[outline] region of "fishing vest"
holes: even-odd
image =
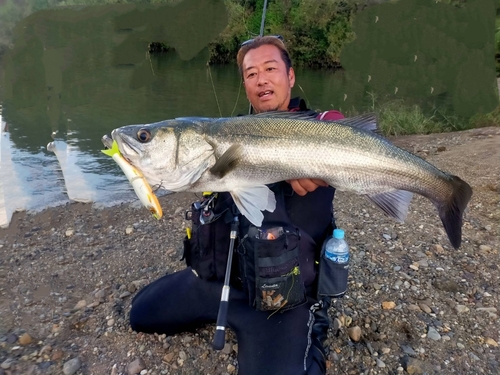
[[[238,216],[239,225],[238,236],[235,242],[231,274],[231,286],[243,289],[248,296],[249,304],[259,310],[286,310],[297,306],[306,301],[306,296],[315,296],[317,284],[318,264],[321,248],[324,240],[334,230],[333,204],[335,189],[331,187],[320,187],[304,196],[296,194],[289,183],[283,181],[267,186],[274,192],[276,199],[276,208],[274,212],[263,211],[264,218],[261,227],[257,228],[238,212],[230,194],[226,192],[204,196],[200,201],[194,202],[186,213],[186,219],[191,223],[191,228],[184,240],[184,254],[182,259],[200,278],[210,281],[224,281],[230,242],[230,230],[234,215]],[[289,110],[301,110],[305,102],[297,103],[295,98]],[[342,114],[336,111],[328,111],[328,116],[343,118]]]

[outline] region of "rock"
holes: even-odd
[[[437,244],[435,244],[430,247],[430,249],[431,251],[438,254],[444,254],[446,252],[442,246]]]
[[[441,339],[441,335],[439,333],[435,328],[431,327],[428,328],[427,338],[437,341]]]
[[[174,357],[174,352],[169,352],[171,353],[167,353],[163,358],[163,361],[168,363],[172,362],[172,361]]]
[[[357,342],[360,340],[362,331],[361,332],[361,328],[358,326],[353,326],[348,329],[348,334],[351,339],[356,342]]]
[[[452,280],[436,280],[432,285],[437,289],[443,291],[455,293],[460,291],[460,287],[458,283]]]
[[[395,302],[391,301],[385,301],[383,302],[382,303],[382,307],[385,311],[386,310],[394,309],[396,305]]]
[[[386,367],[385,363],[380,359],[378,358],[376,358],[376,361],[377,367],[382,368]]]
[[[489,345],[489,346],[498,347],[498,343],[496,341],[491,338],[487,338],[485,341],[485,343]]]
[[[19,338],[19,344],[24,346],[30,344],[32,341],[32,337],[27,333],[23,333]]]
[[[480,245],[479,247],[480,251],[485,252],[486,252],[486,253],[491,251],[492,250],[491,246],[485,245]]]
[[[413,356],[417,356],[417,354],[413,349],[411,346],[407,345],[401,345],[401,349],[402,349],[404,353]]]
[[[455,306],[455,309],[459,315],[460,314],[463,313],[468,312],[470,311],[468,307],[464,305],[460,305],[460,304]]]
[[[418,305],[422,311],[426,312],[427,314],[431,314],[432,312],[431,308],[427,305],[424,303],[419,303]]]
[[[426,371],[426,364],[422,361],[414,358],[408,357],[404,357],[402,362],[403,368],[403,369],[407,371],[407,373],[411,375],[424,374]]]
[[[80,310],[86,307],[87,304],[85,300],[80,300],[75,306],[73,309],[76,310]]]
[[[446,151],[446,147],[444,146],[438,146],[437,148],[437,152],[442,152]]]
[[[230,364],[227,367],[227,371],[231,374],[235,372],[236,368],[234,365]]]
[[[133,233],[134,229],[133,226],[129,226],[125,229],[125,233],[128,235],[131,235],[129,234]]]
[[[142,370],[146,368],[145,362],[144,362],[142,358],[139,357],[137,358],[127,366],[127,373],[130,375],[134,375],[139,374]]]
[[[81,363],[80,358],[76,357],[64,363],[63,367],[63,371],[64,375],[72,375],[76,373],[79,369],[81,367]]]
[[[73,236],[74,232],[74,229],[70,228],[68,228],[65,233],[66,237],[70,237]]]
[[[6,342],[9,344],[13,344],[18,340],[18,336],[16,334],[12,333],[8,334],[7,337]]]
[[[0,364],[0,368],[6,370],[8,370],[11,366],[14,360],[10,358],[9,358]]]
[[[114,364],[111,371],[110,375],[118,375],[119,372],[118,371],[117,365],[115,364]]]
[[[123,299],[131,295],[131,292],[127,291],[124,292],[119,295],[120,300],[121,299]]]
[[[112,317],[111,319],[107,320],[107,326],[110,327],[114,325],[115,321]]]
[[[54,350],[53,350],[51,358],[52,361],[57,361],[62,359],[64,354],[64,352],[60,349],[56,349]]]

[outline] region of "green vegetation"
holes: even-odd
[[[407,134],[449,131],[500,124],[497,87],[492,85],[494,77],[500,77],[500,0],[268,0],[264,34],[279,34],[283,36],[296,66],[344,71],[345,81],[333,103],[348,115],[370,109],[379,113],[382,131],[386,134]],[[212,64],[234,64],[237,51],[242,42],[259,34],[264,0],[222,0],[227,12],[227,26],[208,46],[208,62]],[[11,47],[14,27],[20,20],[40,10],[75,6],[113,4],[132,4],[153,5],[181,3],[186,0],[0,0],[0,56]],[[144,52],[159,53],[175,49],[182,52],[168,39],[165,27],[153,27],[154,12],[140,11],[132,16],[124,15],[122,21],[133,26],[123,29],[123,35],[133,29],[139,37],[131,31],[125,42],[114,51],[114,60],[132,64],[130,50],[131,46],[144,46],[144,51],[136,47],[138,59],[143,59]],[[138,14],[144,18],[141,23],[133,24]],[[185,57],[199,50],[184,51]],[[487,17],[497,7],[497,16]],[[367,103],[362,109],[358,103]],[[145,84],[141,78],[137,85]],[[487,35],[494,31],[494,38]],[[150,69],[149,63],[142,68]]]

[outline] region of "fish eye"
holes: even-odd
[[[145,129],[140,129],[137,133],[137,138],[140,142],[145,143],[151,140],[151,133],[149,130]]]

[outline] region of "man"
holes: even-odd
[[[256,287],[256,281],[248,277],[247,270],[255,271],[256,264],[250,264],[254,256],[244,257],[251,251],[270,253],[264,260],[290,258],[290,254],[278,249],[280,255],[272,259],[272,250],[265,247],[279,245],[279,241],[253,240],[259,247],[258,251],[247,247],[251,224],[240,216],[239,236],[241,240],[237,246],[236,266],[232,266],[231,291],[229,298],[228,325],[237,335],[239,375],[288,375],[301,374],[318,375],[326,373],[326,360],[323,345],[329,323],[327,312],[329,300],[320,301],[316,298],[317,278],[317,264],[322,243],[334,227],[332,204],[335,190],[320,180],[300,179],[274,184],[270,187],[276,194],[278,204],[274,213],[264,212],[263,228],[269,223],[281,222],[280,230],[287,227],[299,230],[300,236],[293,237],[293,230],[278,236],[286,236],[286,246],[298,251],[294,263],[287,271],[280,270],[280,275],[293,283],[269,297],[271,304],[280,308],[264,307],[265,288],[279,285],[278,281],[265,284],[262,290]],[[193,205],[193,237],[185,239],[185,258],[189,267],[184,270],[165,276],[142,289],[134,299],[130,315],[131,326],[136,331],[171,335],[196,329],[204,325],[216,322],[221,297],[223,273],[221,265],[227,259],[230,223],[225,219],[234,205],[228,193],[222,193]],[[295,82],[295,74],[287,51],[281,39],[275,35],[257,38],[243,43],[237,58],[248,99],[256,113],[272,111],[299,111],[306,110],[304,101],[291,98],[291,90]],[[344,118],[338,111],[330,111],[317,115],[320,119],[329,120]],[[208,224],[200,223],[200,206],[210,213]],[[269,264],[266,270],[282,267],[283,263]]]

